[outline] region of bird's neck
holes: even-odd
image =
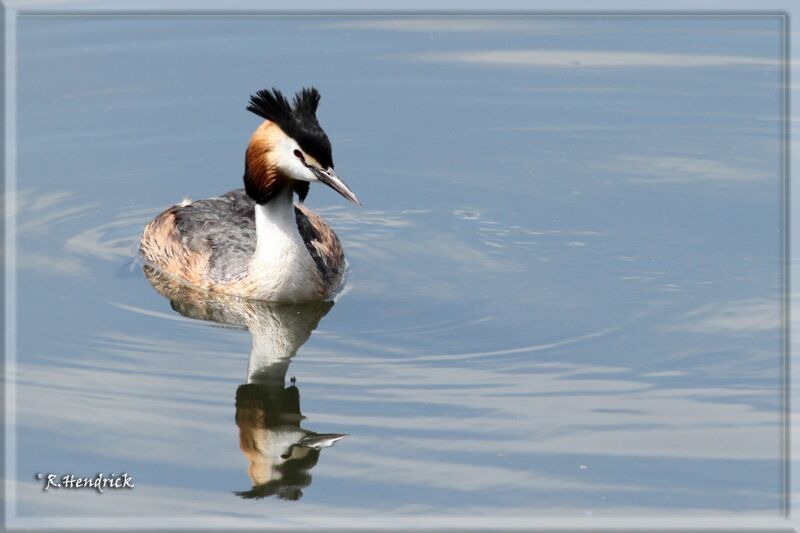
[[[288,251],[287,247],[294,247],[298,244],[303,245],[296,221],[293,200],[293,192],[291,186],[286,186],[267,202],[255,205],[256,244],[255,259],[263,261],[273,261],[283,262],[285,255]]]

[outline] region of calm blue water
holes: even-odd
[[[17,23],[16,371],[13,375],[15,459],[9,466],[11,515],[32,525],[49,518],[150,516],[184,523],[339,524],[374,516],[537,517],[757,514],[778,517],[782,507],[781,405],[781,20],[776,17],[484,18],[21,16]],[[243,329],[194,319],[209,302],[171,303],[151,287],[136,256],[137,237],[150,217],[187,195],[200,199],[241,186],[244,148],[259,119],[243,110],[251,93],[272,85],[290,92],[314,84],[323,94],[318,118],[332,139],[336,168],[365,204],[360,210],[323,187],[313,187],[307,205],[328,219],[343,242],[351,268],[347,286],[330,311],[282,311],[256,305]],[[287,474],[250,472],[261,461],[240,440],[277,438],[270,416],[297,419],[305,432],[349,434]],[[251,345],[269,319],[292,322],[276,333],[295,336],[296,356],[270,366],[273,384],[246,388]],[[41,491],[35,473],[130,473],[136,489],[96,494],[92,491]],[[287,489],[259,500],[235,495],[282,474]]]

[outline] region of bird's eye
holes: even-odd
[[[305,163],[305,161],[303,153],[299,150],[295,149],[293,153],[298,159],[304,163]]]

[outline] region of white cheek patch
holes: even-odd
[[[289,178],[302,181],[315,181],[318,179],[295,154],[295,150],[299,150],[299,147],[295,141],[287,136],[281,139],[274,148],[274,160],[280,170]]]

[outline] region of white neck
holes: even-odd
[[[293,190],[287,186],[275,197],[265,204],[256,204],[255,215],[257,242],[255,256],[266,258],[280,249],[275,245],[287,240],[302,242],[296,223],[293,201]]]
[[[293,203],[293,189],[287,186],[275,197],[265,204],[255,204],[256,247],[251,264],[251,274],[258,280],[259,292],[252,296],[261,299],[279,301],[296,301],[310,299],[319,288],[315,282],[315,265],[298,230]]]

